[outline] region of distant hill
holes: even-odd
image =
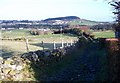
[[[56,18],[49,18],[42,21],[46,23],[54,23],[54,24],[59,24],[59,22],[64,24],[69,24],[69,25],[90,25],[91,26],[91,25],[96,25],[99,24],[101,22],[91,21],[92,20],[82,19],[76,16],[56,17]],[[58,21],[60,21],[58,22]]]
[[[67,17],[62,17],[50,18],[43,20],[45,22],[55,20],[59,20],[68,21],[72,20],[81,19],[79,17],[75,16],[65,16]]]

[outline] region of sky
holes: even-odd
[[[114,18],[114,15],[112,13],[113,9],[112,8],[108,3],[107,1],[101,0],[0,0],[0,20],[42,20],[48,18],[60,17],[69,16],[77,16],[83,19],[86,19],[96,21],[113,21],[116,20],[112,18]]]

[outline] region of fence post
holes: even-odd
[[[69,44],[69,39],[67,42],[67,46],[71,46]]]
[[[64,43],[62,38],[62,49],[64,47]]]
[[[74,47],[76,43],[76,40],[74,40]]]
[[[42,40],[42,46],[44,52],[44,42]]]
[[[54,40],[53,43],[53,49],[56,49],[56,45]]]
[[[27,52],[29,52],[28,41],[28,39],[26,39],[26,46]]]
[[[71,40],[71,47],[72,45],[72,38]]]
[[[68,45],[68,40],[67,42],[67,47]]]

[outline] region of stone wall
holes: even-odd
[[[17,56],[13,56],[13,57],[5,59],[4,60],[1,56],[0,59],[0,80],[5,81],[27,81],[34,80],[34,72],[32,72],[32,68],[30,67],[31,63],[30,61],[26,59],[27,60],[20,58],[22,57]]]
[[[35,73],[36,73],[34,70],[35,66],[38,70],[39,72],[39,68],[52,62],[57,62],[61,60],[63,56],[64,56],[70,51],[75,48],[73,47],[75,46],[70,46],[72,47],[68,47],[56,49],[52,51],[48,50],[46,51],[42,51],[40,50],[32,52],[26,53],[20,56],[13,56],[9,58],[5,59],[4,60],[1,56],[0,59],[0,80],[3,81],[36,81],[35,77]],[[39,73],[38,71],[37,73]]]
[[[0,80],[5,81],[36,81],[35,76],[36,71],[35,73],[34,68],[35,67],[37,67],[38,68],[38,72],[36,73],[39,73],[39,68],[50,63],[53,62],[57,62],[61,60],[64,56],[75,48],[79,46],[87,44],[85,43],[86,39],[85,41],[78,41],[78,42],[71,46],[66,47],[62,48],[55,49],[52,51],[48,50],[46,51],[42,51],[40,50],[32,52],[26,53],[20,56],[13,56],[9,58],[5,59],[4,60],[1,56],[0,59]],[[84,40],[84,36],[83,39],[78,39],[80,40]],[[80,43],[82,42],[82,44]]]

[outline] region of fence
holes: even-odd
[[[74,40],[71,39],[69,42],[69,40],[65,40],[61,39],[60,43],[59,43],[54,40],[53,41],[48,48],[50,49],[48,50],[53,50],[66,47],[75,46],[76,42],[77,44],[78,39]],[[40,47],[42,47],[43,52],[45,49],[46,47],[47,49],[47,46],[45,42],[43,41],[41,41]],[[26,49],[28,53],[30,49],[29,48],[29,43],[27,38],[26,41]],[[50,46],[51,48],[52,49],[49,48]]]

